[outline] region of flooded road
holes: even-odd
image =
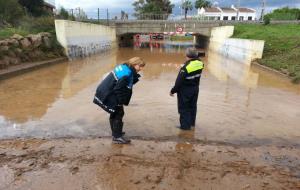
[[[153,45],[139,44],[132,48],[120,48],[104,54],[51,66],[20,75],[9,79],[0,81],[0,139],[11,139],[17,137],[40,137],[44,138],[63,137],[99,137],[110,136],[110,131],[107,114],[92,103],[95,90],[103,75],[111,70],[116,64],[121,63],[134,56],[142,57],[148,63],[142,74],[142,79],[134,88],[134,92],[130,106],[126,107],[124,120],[126,134],[137,139],[145,138],[154,140],[173,139],[180,139],[180,131],[174,126],[178,125],[177,100],[169,96],[169,92],[176,78],[178,70],[185,60],[183,51],[192,43],[185,43],[180,45],[172,43],[158,43]],[[207,142],[253,145],[273,144],[284,145],[300,145],[300,86],[291,84],[289,80],[255,66],[249,67],[241,60],[237,61],[228,59],[212,52],[206,52],[207,56],[203,60],[205,64],[205,70],[201,79],[196,127],[189,135],[192,139]]]
[[[300,190],[300,129],[300,86],[291,84],[288,79],[265,70],[255,65],[250,68],[240,60],[232,60],[211,52],[206,52],[205,69],[201,79],[196,128],[190,131],[181,131],[175,127],[178,123],[177,98],[168,96],[170,89],[173,85],[181,64],[185,61],[184,51],[191,43],[186,42],[179,45],[172,43],[136,44],[136,48],[121,48],[101,55],[50,66],[14,77],[0,82],[0,190],[54,190],[58,189],[75,190],[147,190],[151,189],[164,190],[191,190],[208,189],[221,190],[244,189],[263,190],[267,189],[278,190]],[[134,56],[140,56],[147,62],[141,81],[135,86],[131,104],[125,108],[125,134],[134,140],[131,145],[116,145],[111,143],[110,130],[107,114],[92,102],[95,90],[104,75],[113,69],[116,64],[120,63]]]

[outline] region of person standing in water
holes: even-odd
[[[124,110],[123,105],[127,106],[129,103],[132,95],[132,91],[133,85],[137,83],[139,80],[140,75],[138,74],[146,65],[144,61],[139,57],[133,57],[126,62],[115,67],[104,79],[99,85],[96,90],[93,102],[99,106],[104,110],[110,114],[109,120],[112,133],[112,139],[113,143],[120,144],[127,144],[131,142],[130,140],[124,137],[123,126],[123,122]]]
[[[204,66],[203,62],[199,58],[199,54],[197,50],[193,48],[188,48],[186,51],[186,58],[187,60],[184,65],[180,70],[178,75],[174,86],[170,92],[170,96],[174,96],[175,93],[177,93],[178,105],[178,111],[180,115],[180,129],[185,130],[189,130],[195,126],[197,110],[197,103],[199,91],[199,87],[201,75]]]

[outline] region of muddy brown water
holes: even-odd
[[[51,66],[36,70],[5,80],[0,80],[0,139],[10,139],[18,137],[39,137],[43,138],[66,137],[95,137],[110,136],[110,131],[107,114],[91,102],[96,88],[105,73],[109,72],[116,64],[121,63],[134,56],[139,56],[145,59],[147,65],[142,73],[141,81],[134,88],[134,93],[130,105],[125,108],[124,127],[127,135],[136,138],[163,139],[175,139],[179,137],[179,130],[175,127],[178,123],[177,102],[175,97],[170,97],[169,92],[175,80],[181,64],[185,61],[184,54],[184,49],[192,44],[173,45],[168,43],[151,46],[145,46],[130,48],[120,48],[103,54]],[[288,79],[265,70],[257,66],[248,67],[242,60],[232,60],[212,52],[206,52],[205,63],[205,69],[201,79],[196,128],[191,134],[193,140],[224,143],[257,145],[266,144],[291,145],[300,145],[300,86],[292,84]]]

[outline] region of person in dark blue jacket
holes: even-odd
[[[96,90],[93,102],[99,106],[104,110],[110,114],[109,120],[112,132],[113,142],[119,144],[126,144],[130,143],[130,140],[124,137],[123,126],[123,122],[124,110],[123,105],[128,105],[130,101],[132,95],[132,91],[133,85],[137,83],[139,80],[140,75],[138,73],[145,67],[145,62],[139,57],[133,57],[126,62],[115,67],[104,79],[99,85]]]
[[[178,106],[178,111],[180,115],[180,129],[185,130],[189,130],[195,126],[197,110],[197,103],[199,91],[199,87],[201,75],[204,66],[203,62],[199,58],[199,54],[197,50],[193,48],[188,48],[186,51],[186,56],[187,60],[184,65],[180,70],[175,83],[174,87],[171,89],[170,94],[172,97],[177,92]]]

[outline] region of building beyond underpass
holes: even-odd
[[[204,8],[204,7],[198,9],[198,17],[205,17],[209,19],[207,20],[232,20],[247,21],[251,21],[256,20],[256,10],[249,8],[237,8],[232,5],[230,8],[218,7],[208,7]]]

